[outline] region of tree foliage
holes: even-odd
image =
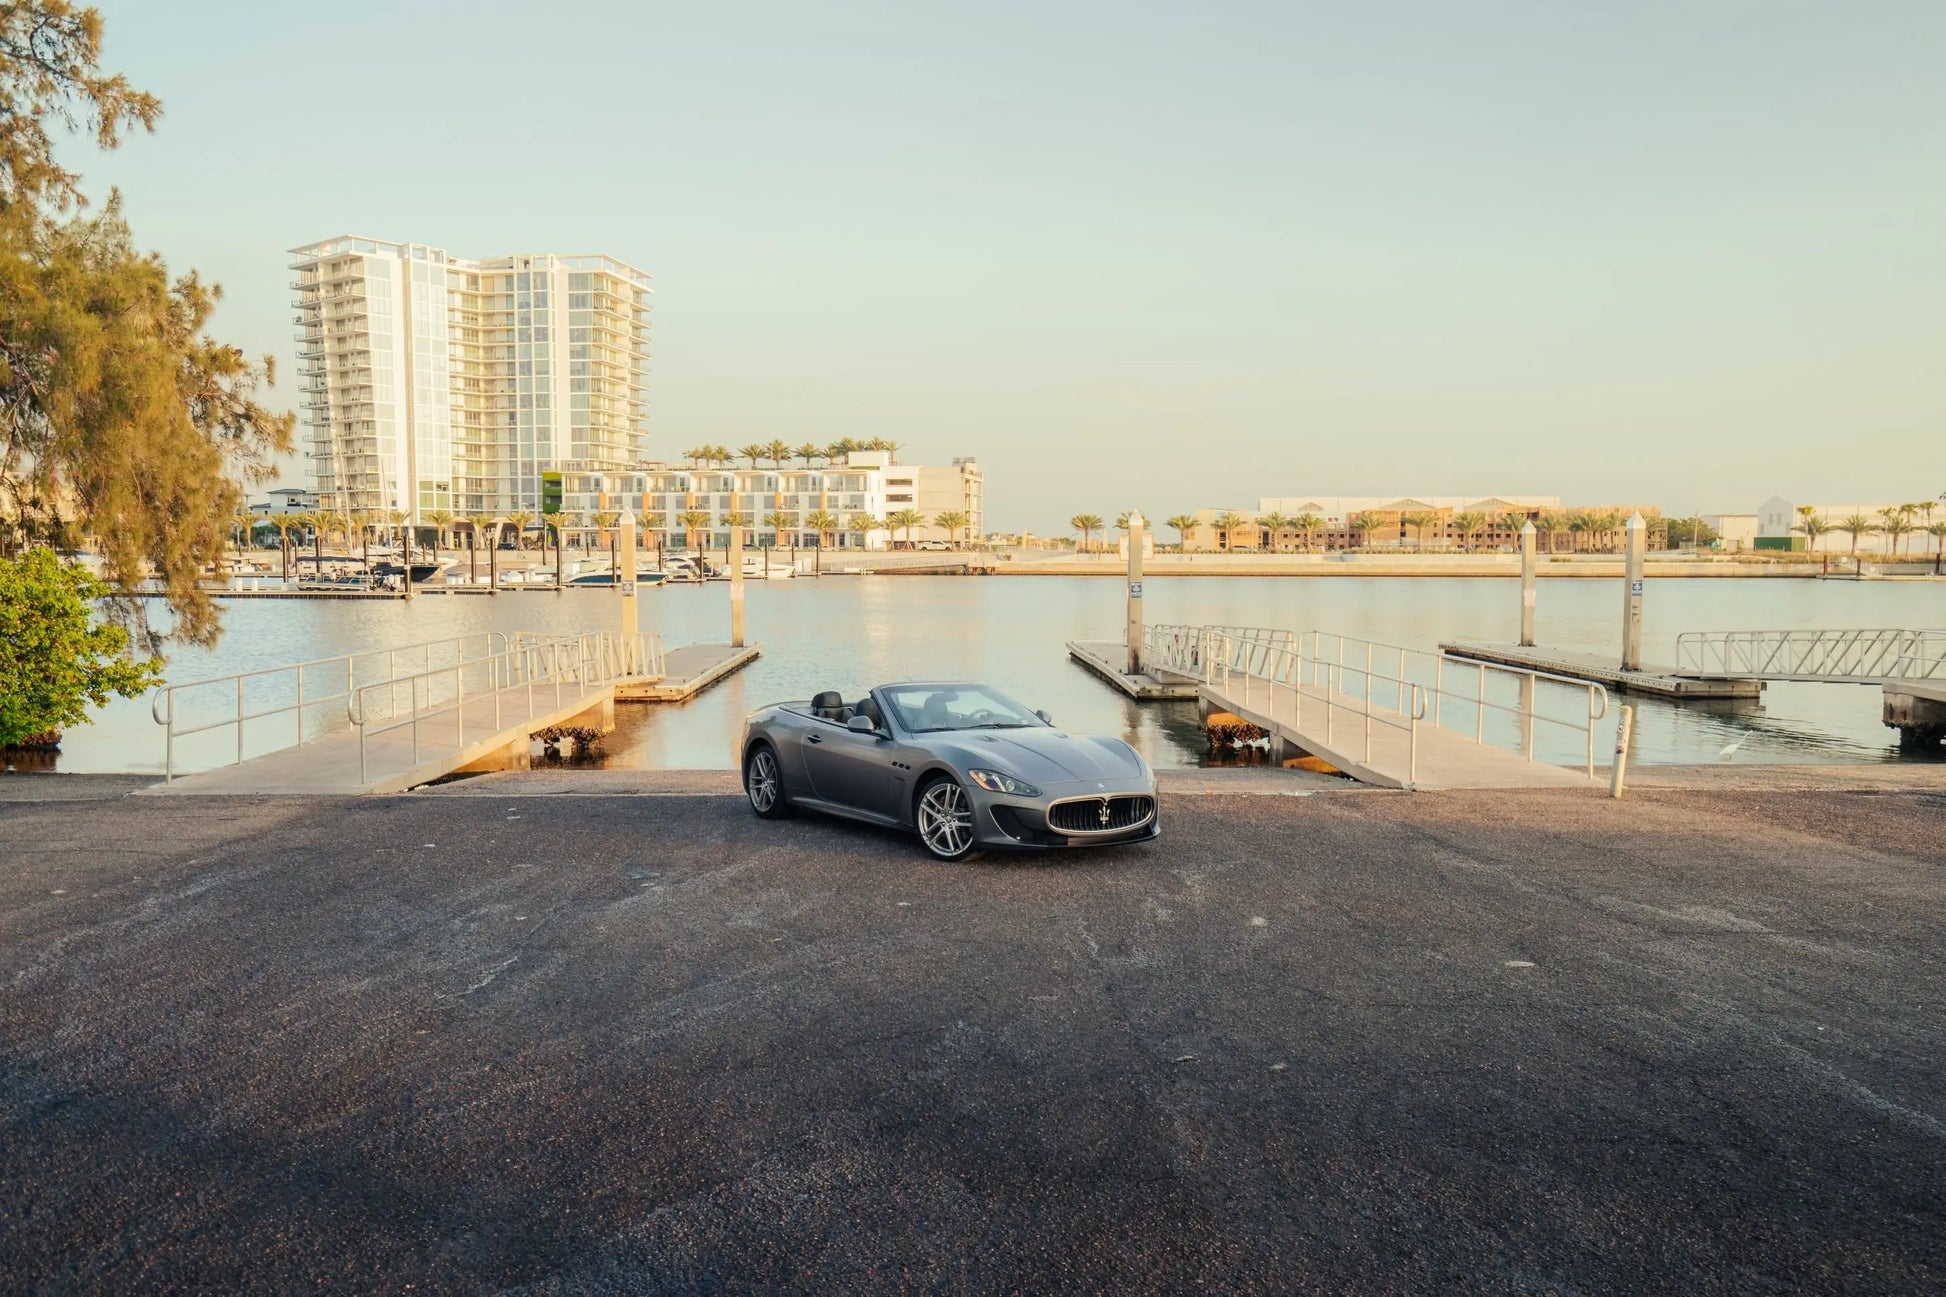
[[[19,744],[84,722],[88,705],[103,706],[112,694],[132,698],[161,680],[160,659],[132,660],[128,657],[129,637],[124,627],[94,622],[92,606],[108,589],[78,563],[63,562],[48,548],[35,547],[12,559],[0,558],[0,747]]]
[[[153,128],[160,103],[98,69],[101,23],[97,13],[57,0],[0,1],[0,546],[45,543],[68,547],[90,537],[102,555],[102,573],[113,590],[126,595],[152,575],[161,582],[180,637],[200,644],[213,641],[219,629],[217,610],[197,579],[222,553],[230,520],[243,504],[243,484],[272,476],[275,456],[290,450],[294,416],[265,409],[254,397],[274,376],[269,357],[257,364],[205,332],[221,291],[192,272],[172,278],[159,256],[138,251],[113,192],[97,216],[69,216],[85,202],[76,174],[54,160],[55,130],[87,126],[99,146],[112,149],[133,127]],[[112,611],[146,631],[137,603],[124,599]]]

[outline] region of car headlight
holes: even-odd
[[[973,768],[968,770],[968,777],[984,790],[1012,795],[1032,797],[1040,795],[1038,789],[1008,774],[988,769]]]

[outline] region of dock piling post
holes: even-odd
[[[1621,665],[1623,670],[1635,671],[1641,668],[1642,613],[1644,584],[1643,576],[1646,545],[1646,524],[1640,513],[1632,513],[1626,524],[1625,561],[1625,612],[1623,650]]]
[[[635,521],[632,511],[623,509],[619,520],[617,539],[618,556],[612,579],[620,595],[621,633],[626,637],[638,631],[638,613],[636,587],[637,551]]]
[[[1536,588],[1536,528],[1530,518],[1524,524],[1519,534],[1521,562],[1521,603],[1519,644],[1523,647],[1533,647],[1535,642]]]
[[[730,539],[728,555],[731,615],[731,644],[741,649],[744,645],[743,535],[741,526],[736,522],[733,513],[730,529]]]
[[[1611,774],[1610,797],[1618,800],[1622,797],[1627,756],[1631,740],[1635,708],[1631,705],[1623,704],[1619,711],[1616,743]]]
[[[1126,624],[1127,674],[1133,676],[1143,672],[1142,648],[1143,638],[1143,545],[1145,533],[1145,521],[1139,510],[1132,510],[1128,516],[1127,541],[1127,604]]]

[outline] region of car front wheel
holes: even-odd
[[[774,749],[767,743],[759,743],[753,747],[746,759],[744,770],[744,785],[747,797],[755,813],[766,820],[784,818],[790,811],[783,784],[780,764]]]
[[[949,861],[962,859],[971,851],[973,844],[973,816],[971,802],[964,790],[955,780],[941,776],[928,783],[920,794],[917,806],[916,825],[920,839],[927,852],[937,859]]]

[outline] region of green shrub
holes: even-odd
[[[34,548],[12,559],[0,559],[0,748],[35,740],[46,746],[50,735],[86,721],[88,705],[104,706],[111,694],[134,698],[161,680],[162,659],[135,660],[128,656],[129,635],[122,627],[96,623],[92,603],[110,591],[80,564],[63,561],[47,548]]]

